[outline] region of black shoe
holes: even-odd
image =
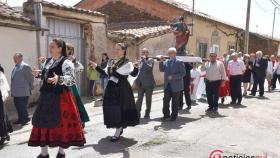
[[[206,113],[211,112],[213,111],[213,108],[209,108],[204,112],[208,112]]]
[[[146,119],[150,119],[150,116],[149,115],[145,115],[144,118]]]
[[[236,105],[236,102],[235,101],[231,101],[230,104],[232,105]]]
[[[120,133],[120,137],[123,133],[123,128],[121,132]]]
[[[37,155],[37,158],[49,158],[49,154],[45,156],[42,156],[41,153],[38,157]]]
[[[225,100],[225,98],[222,98],[221,101],[222,104],[224,104]]]
[[[251,96],[255,96],[257,94],[252,93],[248,94]]]
[[[57,158],[65,158],[65,154],[58,153],[56,157]]]
[[[27,121],[22,123],[19,125],[24,126],[29,124],[29,121]]]
[[[120,139],[120,135],[119,137],[113,136],[112,136],[110,140],[112,142],[116,142]]]
[[[191,106],[188,106],[186,110],[188,111],[191,110]]]
[[[6,140],[5,137],[2,137],[0,140],[0,145],[3,145],[4,144]]]
[[[218,109],[216,108],[214,108],[213,111],[214,114],[219,114],[218,111]]]
[[[4,138],[8,141],[10,141],[10,136],[8,135]]]
[[[29,118],[25,119],[27,120],[21,122],[20,124],[23,126],[28,124],[29,123],[31,119]]]
[[[177,119],[178,118],[173,118],[173,117],[169,120],[172,122],[176,121]]]
[[[264,97],[263,93],[262,95],[259,95],[259,97]]]
[[[165,117],[161,118],[162,121],[166,121],[166,120],[170,119],[170,115],[169,117]]]
[[[240,102],[238,102],[237,105],[242,105],[242,103]]]

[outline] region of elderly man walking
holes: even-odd
[[[32,70],[30,66],[24,62],[23,61],[23,55],[20,53],[15,53],[14,58],[15,66],[12,72],[11,79],[11,94],[14,99],[14,103],[18,114],[18,120],[13,124],[17,124],[26,125],[30,120],[29,116],[28,118],[28,113],[27,109],[28,99],[31,94],[32,89],[33,91],[33,86],[34,78],[32,74]]]
[[[170,119],[170,121],[176,121],[178,114],[178,107],[180,103],[180,94],[184,87],[184,83],[183,79],[186,74],[184,63],[181,61],[176,59],[176,52],[177,54],[176,48],[169,48],[168,53],[168,55],[170,59],[166,61],[165,62],[162,56],[159,64],[159,68],[161,72],[164,72],[164,88],[163,109],[163,113],[164,117],[161,119],[164,120]],[[171,98],[172,100],[172,112],[170,116],[170,110],[169,110]]]
[[[219,90],[220,86],[225,86],[225,80],[227,79],[225,70],[224,65],[222,62],[217,60],[217,54],[215,53],[210,53],[210,61],[205,63],[201,68],[202,71],[206,71],[206,79],[205,77],[206,87],[207,101],[209,105],[208,110],[207,108],[206,112],[213,112],[217,113],[218,111]]]
[[[138,89],[138,99],[136,103],[136,105],[139,111],[141,117],[141,113],[143,98],[145,94],[146,102],[146,109],[144,118],[150,118],[150,114],[151,108],[152,98],[153,90],[155,85],[155,81],[153,73],[154,61],[153,59],[148,57],[149,56],[149,52],[148,49],[144,48],[142,51],[142,55],[140,63],[140,71],[138,76],[136,80],[136,84]]]
[[[256,94],[257,88],[259,85],[259,96],[262,97],[263,97],[264,93],[264,84],[266,76],[266,72],[268,64],[268,62],[267,60],[263,58],[263,54],[262,51],[257,51],[256,54],[256,60],[254,61],[252,70],[253,74],[254,81],[253,88],[250,95],[255,96]]]
[[[229,62],[228,66],[228,70],[230,77],[230,88],[231,100],[232,98],[231,104],[236,104],[241,105],[242,97],[242,91],[241,87],[242,79],[244,73],[246,69],[245,65],[243,61],[239,59],[239,54],[235,53],[234,53],[230,56],[232,56],[232,60]]]

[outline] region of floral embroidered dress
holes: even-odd
[[[76,84],[73,84],[71,87],[78,109],[80,116],[81,122],[84,123],[89,121],[90,120],[87,112],[85,108],[81,98],[79,92],[78,88]],[[76,60],[72,61],[74,65],[75,70],[75,74],[79,74],[79,73],[83,72],[84,68],[84,66],[79,62],[75,59]]]
[[[30,146],[39,146],[60,147],[67,148],[71,146],[82,146],[86,143],[82,127],[78,110],[76,104],[75,99],[71,91],[70,87],[75,84],[75,75],[74,66],[72,62],[63,56],[56,60],[50,58],[47,60],[42,72],[41,77],[43,83],[40,89],[40,95],[38,105],[32,119],[33,128],[31,134],[28,144]],[[59,76],[59,80],[57,86],[47,82],[47,79],[53,77],[54,73]]]

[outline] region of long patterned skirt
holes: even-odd
[[[80,116],[81,122],[83,122],[84,123],[89,121],[89,117],[87,112],[81,99],[79,93],[78,89],[76,84],[71,87],[71,88],[74,95],[76,101],[76,105],[77,105]]]
[[[13,129],[11,124],[8,118],[8,115],[2,99],[2,95],[0,90],[0,137],[4,137],[8,135],[9,133],[13,132]]]
[[[59,146],[60,147],[67,148],[71,146],[83,146],[86,142],[83,131],[81,123],[80,118],[73,94],[69,91],[64,91],[60,96],[60,120],[58,124],[55,128],[43,128],[33,127],[30,138],[28,144],[30,146],[39,146],[43,147],[44,146],[55,147]]]

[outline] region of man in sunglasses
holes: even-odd
[[[210,60],[204,64],[201,68],[202,71],[206,71],[206,79],[205,77],[206,87],[207,101],[209,105],[209,107],[206,111],[207,113],[209,112],[213,112],[217,113],[218,111],[219,90],[220,85],[221,86],[224,86],[225,82],[224,82],[227,78],[226,79],[226,74],[224,66],[222,62],[217,60],[217,54],[215,53],[210,53]]]

